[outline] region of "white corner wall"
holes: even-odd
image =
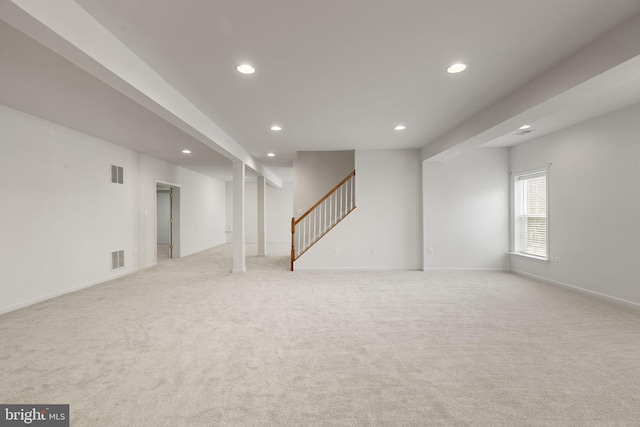
[[[640,305],[640,280],[638,274],[638,261],[640,257],[640,119],[640,104],[609,115],[598,118],[511,148],[511,170],[517,172],[537,168],[551,163],[549,175],[549,192],[550,262],[536,261],[517,256],[511,256],[511,269],[515,272],[539,278],[547,281],[634,304]]]
[[[138,156],[139,173],[137,180],[139,203],[139,214],[143,221],[142,233],[139,237],[141,244],[144,248],[143,255],[141,259],[142,266],[156,263],[156,216],[155,212],[156,202],[156,181],[175,185],[180,187],[180,210],[181,232],[180,241],[181,249],[179,254],[183,257],[225,243],[225,235],[224,231],[226,202],[224,181],[209,177],[145,155],[134,153]],[[143,215],[146,210],[148,215]]]
[[[424,161],[423,166],[424,255],[424,270],[455,270],[475,269],[506,270],[506,254],[509,249],[509,230],[508,226],[509,198],[509,151],[504,148],[478,148],[466,152],[443,162]]]
[[[3,243],[0,247],[0,313],[12,310],[126,274],[156,263],[156,179],[181,186],[181,254],[185,256],[224,243],[225,187],[223,182],[132,151],[113,144],[0,105],[0,196],[3,208]],[[110,252],[125,249],[125,268],[113,272],[110,268]],[[112,184],[110,180],[110,168],[112,164],[124,167],[124,185]]]
[[[293,186],[292,182],[282,182],[282,188],[277,188],[270,185],[266,185],[266,238],[268,243],[290,243],[291,239],[291,222],[293,206]],[[245,239],[246,243],[255,243],[258,241],[257,236],[257,185],[256,181],[247,181],[245,184]],[[227,210],[226,215],[226,224],[233,227],[233,190],[233,183],[230,182],[226,184]],[[233,237],[231,232],[226,232],[226,239],[227,243],[233,242]]]
[[[418,270],[422,268],[421,171],[419,150],[357,150],[355,154],[356,184],[356,202],[357,208],[299,259],[295,265],[295,270],[316,269],[381,269]]]

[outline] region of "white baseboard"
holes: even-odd
[[[551,285],[560,287],[585,294],[617,304],[638,310],[640,308],[640,304],[631,301],[594,291],[568,284],[563,282],[557,281],[518,270],[512,270],[511,272],[518,275]]]
[[[426,272],[450,273],[473,272],[504,272],[509,271],[502,268],[424,268],[423,271]]]
[[[6,313],[30,306],[47,300],[71,293],[93,286],[126,276],[142,270],[150,268],[156,265],[156,263],[152,263],[147,265],[123,272],[111,275],[107,277],[88,282],[59,291],[6,307],[0,307],[0,314]]]
[[[293,271],[318,272],[355,272],[378,271],[421,271],[421,268],[417,268],[409,267],[405,268],[391,267],[299,267],[295,266]]]

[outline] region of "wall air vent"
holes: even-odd
[[[123,167],[112,165],[111,166],[111,182],[114,183],[119,184],[123,184]]]
[[[111,270],[115,270],[119,269],[124,268],[124,250],[118,250],[120,251],[115,251],[111,253]]]

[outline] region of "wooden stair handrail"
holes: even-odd
[[[297,224],[312,212],[316,208],[329,197],[339,188],[351,178],[355,176],[356,171],[354,170],[346,177],[339,183],[335,186],[324,196],[315,204],[296,220],[293,225]]]

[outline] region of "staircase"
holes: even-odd
[[[325,235],[345,217],[356,208],[355,203],[355,170],[354,170],[304,214],[297,219],[292,218],[291,228],[292,234],[291,256],[290,269],[294,272],[294,262],[312,246]]]

